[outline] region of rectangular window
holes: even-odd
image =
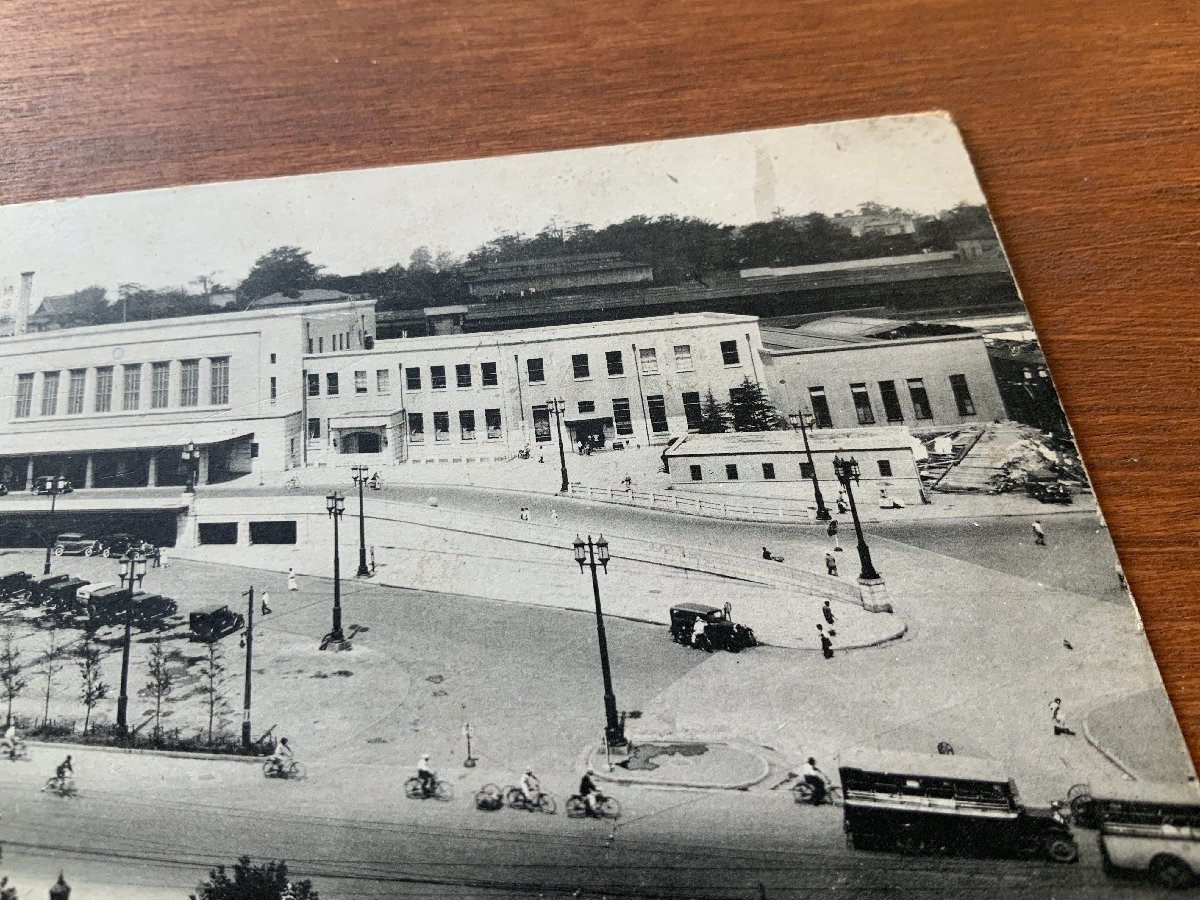
[[[547,405],[536,405],[532,407],[532,416],[534,431],[535,441],[539,443],[549,442],[551,438],[550,420],[549,409]]]
[[[277,357],[276,353],[271,353],[270,356],[270,363],[275,365],[277,361]]]
[[[456,374],[456,386],[459,388],[470,388],[472,384],[472,377],[470,364],[458,364],[455,366]]]
[[[643,375],[651,375],[659,373],[658,363],[655,348],[643,348],[639,350],[639,360],[640,370]]]
[[[230,403],[229,366],[229,357],[211,359],[211,405],[226,405]]]
[[[484,362],[480,364],[481,372],[481,382],[484,387],[493,387],[498,386],[498,379],[497,364],[494,362]]]
[[[876,423],[869,395],[865,383],[852,383],[850,387],[859,425],[868,425]]]
[[[740,365],[740,359],[736,340],[728,340],[720,342],[720,348],[724,365],[729,366]]]
[[[433,419],[435,434],[435,441],[440,442],[445,442],[449,440],[449,412],[433,412]]]
[[[976,412],[965,375],[961,374],[949,375],[949,379],[955,399],[959,416],[974,416]]]
[[[418,391],[422,389],[421,369],[417,367],[409,367],[404,370],[405,374],[406,388],[411,391]]]
[[[690,466],[690,476],[692,481],[703,481],[702,468],[700,465],[694,464]]]
[[[199,405],[199,360],[182,360],[181,365],[180,405],[186,407],[194,407]]]
[[[894,381],[889,380],[879,382],[879,388],[886,418],[889,423],[898,423],[903,422],[903,414]]]
[[[485,409],[485,422],[488,440],[493,440],[502,438],[502,422],[500,409]]]
[[[814,476],[814,465],[806,462],[801,462],[799,465],[801,478],[810,479]]]
[[[94,407],[94,411],[98,413],[111,411],[112,405],[113,381],[113,366],[97,367],[96,374],[96,383]]]
[[[423,414],[419,413],[408,413],[408,435],[410,443],[420,443],[424,441],[424,425]]]
[[[324,337],[319,335],[318,342],[318,353],[324,353]]]
[[[378,394],[386,394],[390,393],[390,370],[386,369],[376,369],[376,389]]]
[[[320,395],[320,375],[317,373],[309,373],[306,375],[307,383],[307,395],[312,398]]]
[[[169,362],[156,362],[152,364],[151,401],[151,407],[155,409],[161,409],[169,406]]]
[[[690,344],[682,344],[673,346],[676,371],[683,372],[688,371],[692,371],[693,367]]]
[[[775,480],[775,468],[773,463],[762,463],[762,471],[764,480]]]
[[[259,443],[255,442],[251,442],[250,447],[251,455],[251,459],[258,458],[259,454],[260,447]]]
[[[700,396],[698,392],[683,392],[682,397],[683,407],[688,429],[691,430],[698,430],[702,422],[702,412]]]
[[[738,472],[737,464],[726,464],[725,468],[727,480],[738,480],[739,477]]]
[[[590,368],[587,354],[573,354],[572,359],[573,377],[578,380],[590,378]]]
[[[430,371],[431,389],[445,389],[447,385],[446,376],[446,371],[445,366],[431,366]]]
[[[913,405],[916,419],[921,420],[928,420],[933,418],[927,392],[922,379],[907,379],[907,385]]]
[[[893,473],[891,462],[887,460],[878,460],[877,464],[880,476],[885,477],[891,477]]]
[[[614,351],[607,351],[605,355],[608,376],[619,376],[624,375],[623,353],[619,350]]]
[[[578,410],[580,414],[595,413],[595,402],[589,400],[587,401],[579,401],[578,406]]]
[[[329,396],[337,396],[339,393],[339,376],[337,372],[326,373],[326,394]]]
[[[138,410],[140,403],[141,365],[129,365],[123,367],[123,411],[129,411]]]
[[[816,428],[831,428],[833,423],[825,391],[823,386],[809,386],[809,392]]]
[[[41,407],[41,416],[52,416],[57,414],[57,404],[60,376],[60,372],[46,372],[43,376],[43,385]]]
[[[665,406],[665,398],[661,395],[647,396],[647,405],[652,431],[656,433],[663,433],[668,431],[668,424]]]
[[[70,371],[69,377],[67,411],[67,415],[76,415],[83,413],[86,378],[86,369],[78,369]]]
[[[459,413],[459,420],[462,441],[475,440],[475,414],[473,410],[461,410]]]
[[[633,433],[633,428],[631,418],[630,401],[625,398],[613,399],[613,407],[615,428],[617,435],[629,435]]]
[[[14,418],[26,418],[30,416],[31,412],[34,378],[32,373],[18,375],[17,390]]]
[[[355,370],[354,375],[354,387],[356,395],[368,393],[367,370]]]
[[[527,361],[528,382],[532,383],[536,383],[545,382],[543,358],[529,358]]]
[[[270,399],[273,403],[277,398],[277,376],[270,376],[269,387],[269,393]]]
[[[316,440],[321,438],[321,420],[318,416],[307,419],[308,435],[309,440]]]
[[[310,356],[314,351],[314,340],[310,336],[307,340],[307,352]]]

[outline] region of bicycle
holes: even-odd
[[[30,759],[27,746],[23,740],[19,740],[11,747],[0,748],[0,752],[11,761],[27,761]]]
[[[602,795],[598,796],[595,805],[595,812],[590,812],[587,802],[582,795],[574,794],[568,798],[566,806],[567,815],[571,818],[578,818],[590,815],[599,818],[618,819],[621,813],[620,804],[614,798]]]
[[[504,805],[503,793],[500,787],[492,782],[484,785],[475,794],[474,800],[477,809],[488,811],[500,810]]]
[[[842,805],[842,790],[840,786],[827,783],[825,793],[819,802],[815,800],[815,789],[809,782],[801,780],[791,787],[794,802],[798,804],[817,805]]]
[[[448,801],[453,797],[453,791],[449,784],[439,779],[434,779],[432,789],[427,789],[422,779],[413,775],[404,782],[405,795],[411,799],[427,799],[431,798],[443,801]]]
[[[61,797],[71,797],[77,795],[77,789],[71,776],[65,776],[61,778],[56,775],[49,778],[41,789],[42,792],[47,792],[55,794]]]
[[[303,779],[306,775],[306,769],[302,764],[293,759],[284,763],[269,759],[264,762],[262,770],[264,777],[270,778],[293,779]]]
[[[552,795],[540,791],[535,794],[532,800],[526,797],[520,787],[510,786],[505,792],[505,799],[509,808],[541,812],[552,815],[556,812],[557,802]]]
[[[283,483],[284,488],[288,490],[299,490],[301,486],[298,477],[294,476]]]

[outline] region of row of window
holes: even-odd
[[[115,410],[117,381],[115,365],[94,368],[91,412],[106,413]],[[135,411],[141,408],[144,383],[142,363],[121,366],[119,404],[122,411]],[[178,403],[180,407],[196,407],[200,405],[200,359],[180,360]],[[171,405],[171,362],[150,363],[149,395],[150,409],[165,409]],[[209,358],[210,378],[209,405],[229,405],[229,357]],[[71,369],[67,374],[65,415],[79,415],[85,412],[88,377],[88,369]],[[38,409],[41,416],[59,416],[59,399],[62,373],[57,371],[42,372],[41,394]],[[33,414],[34,402],[35,373],[18,374],[14,418],[28,418]]]
[[[641,348],[637,350],[639,371],[643,375],[660,375],[659,361],[656,348]],[[673,345],[674,367],[676,372],[693,372],[692,349],[690,344]],[[575,380],[586,380],[592,377],[590,354],[580,353],[571,356],[572,376]],[[608,376],[617,377],[626,375],[623,350],[605,351],[605,365]],[[719,342],[723,364],[727,366],[735,366],[741,363],[736,339]],[[526,361],[528,382],[540,383],[545,381],[544,358],[531,358]]]
[[[477,419],[475,410],[460,410],[457,415],[460,439],[466,441],[475,440],[477,436]],[[497,440],[503,437],[501,409],[485,409],[483,414],[486,440]],[[421,443],[425,441],[426,421],[423,413],[407,413],[408,439],[410,443]],[[435,442],[450,441],[450,427],[451,417],[448,411],[435,412],[431,415]],[[308,418],[308,437],[314,441],[322,437],[321,418]]]
[[[903,423],[904,415],[895,381],[888,380],[877,382],[885,418],[888,423]],[[858,424],[871,425],[876,423],[876,415],[866,382],[849,384]],[[913,378],[905,380],[916,420],[933,420],[933,415],[924,379]],[[965,375],[956,374],[948,376],[959,416],[975,416],[976,411]],[[809,394],[816,427],[832,427],[833,423],[827,396],[824,386],[809,386]]]
[[[351,341],[352,331],[341,332],[330,336],[330,348],[331,352],[341,351],[351,349]],[[323,335],[315,339],[310,336],[307,340],[307,350],[308,354],[319,353],[325,353],[325,339]]]
[[[764,480],[776,480],[775,463],[761,463],[762,476]],[[892,477],[893,473],[891,462],[887,460],[878,460],[877,465],[880,477]],[[738,464],[730,463],[725,465],[726,480],[739,480]],[[691,480],[696,482],[703,481],[703,470],[701,465],[693,463],[690,467],[690,474]],[[813,475],[813,465],[802,461],[799,465],[801,479],[811,479]]]

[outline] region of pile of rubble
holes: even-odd
[[[966,428],[932,437],[925,442],[930,456],[922,466],[922,476],[935,491],[957,493],[999,493],[1022,489],[1031,484],[1062,483],[1077,485],[1086,484],[1080,460],[1074,448],[1032,427],[1011,422],[1000,422]]]

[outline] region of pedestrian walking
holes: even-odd
[[[823,605],[822,612],[824,618],[827,624],[831,625],[835,624],[835,617],[831,608],[830,601],[826,600]],[[835,570],[834,574],[836,574],[836,565]]]
[[[287,590],[290,592],[294,592],[298,591],[297,579],[294,568],[289,567],[287,574]]]
[[[271,613],[272,609],[270,605],[270,596],[269,591],[264,591],[261,598],[261,611],[263,615],[267,615]]]
[[[693,628],[692,641],[694,646],[701,647],[706,629],[706,620],[702,617],[697,617],[694,623]]]
[[[839,526],[836,519],[831,519],[827,528],[827,535],[832,538],[834,542],[834,550],[840,553],[843,549],[838,538]]]
[[[1062,704],[1061,698],[1055,697],[1049,705],[1051,713],[1053,732],[1055,736],[1064,735],[1072,736],[1076,733],[1068,727],[1061,708]]]
[[[833,656],[832,642],[828,633],[827,635],[822,626],[818,624],[817,627],[819,634],[822,652],[825,659],[831,659]]]
[[[827,569],[827,574],[834,577],[838,576],[837,558],[832,551],[827,551],[825,554],[825,562]]]
[[[370,571],[373,576],[376,571],[376,566],[375,547],[372,545],[370,548]]]
[[[836,504],[839,514],[845,514],[849,512],[848,498],[844,489],[840,489],[837,497]]]
[[[155,556],[156,561],[155,565],[162,568],[167,568],[168,564],[168,556],[165,548],[160,548],[157,548]]]
[[[559,517],[556,509],[552,509],[550,513],[550,519],[552,525],[557,525]]]
[[[527,523],[531,521],[530,507],[522,507],[520,511],[520,520]]]
[[[1035,545],[1040,546],[1047,546],[1046,541],[1045,534],[1040,521],[1036,520],[1032,523],[1031,527],[1035,537]]]

